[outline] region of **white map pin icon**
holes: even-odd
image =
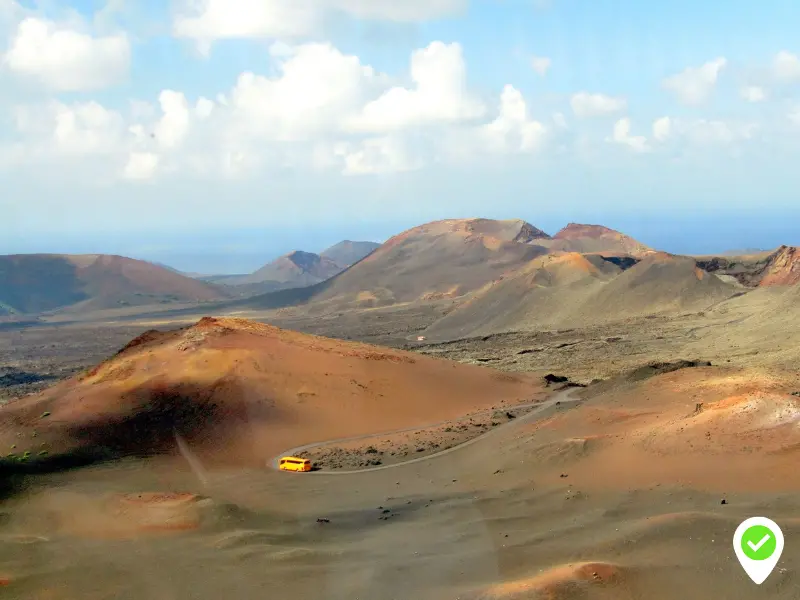
[[[774,569],[778,562],[784,546],[784,538],[781,530],[775,522],[765,517],[752,517],[742,522],[737,528],[734,534],[733,541],[734,550],[739,561],[748,576],[757,584],[763,583]]]

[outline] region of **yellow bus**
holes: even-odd
[[[278,469],[286,471],[306,472],[312,470],[312,464],[310,460],[296,457],[281,457]]]

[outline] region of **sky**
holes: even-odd
[[[568,222],[598,223],[621,230],[660,250],[697,253],[800,243],[800,230],[790,225],[800,216],[800,40],[800,3],[795,1],[477,0],[0,0],[0,253],[54,252],[123,254],[202,272],[250,272],[277,255],[296,249],[319,251],[343,239],[383,240],[411,226],[441,218],[522,218],[553,234]]]

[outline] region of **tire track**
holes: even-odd
[[[510,430],[513,426],[518,426],[533,420],[548,408],[561,404],[578,405],[582,399],[572,398],[579,388],[569,388],[556,393],[550,398],[543,401],[514,406],[513,409],[524,408],[535,406],[536,408],[524,415],[506,423],[499,425],[491,430],[459,444],[432,454],[406,461],[390,464],[345,471],[312,471],[303,473],[303,475],[348,475],[394,468],[437,458],[464,448],[486,438]],[[279,460],[285,456],[294,456],[298,453],[319,447],[356,441],[386,435],[391,435],[427,429],[450,423],[455,419],[451,419],[431,424],[400,429],[387,432],[373,433],[306,444],[286,450],[269,461],[268,466],[279,471]]]

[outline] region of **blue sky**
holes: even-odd
[[[569,221],[603,223],[670,251],[695,252],[800,243],[800,235],[787,226],[799,214],[797,160],[800,137],[800,4],[786,0],[652,3],[629,0],[405,0],[205,0],[199,3],[142,1],[0,2],[0,175],[12,193],[0,197],[0,252],[112,252],[167,262],[187,270],[242,273],[294,248],[318,251],[342,238],[381,240],[409,226],[445,217],[523,218],[553,233]]]

